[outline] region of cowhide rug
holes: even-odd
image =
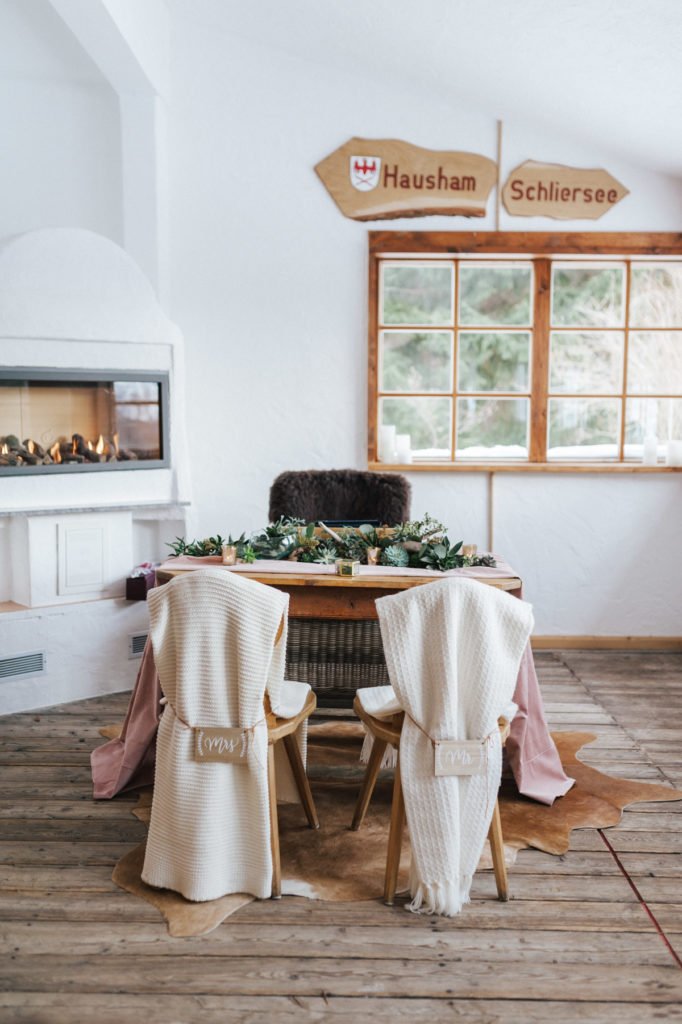
[[[362,773],[358,761],[363,735],[360,723],[328,722],[309,726],[308,767],[321,826],[319,832],[308,829],[300,805],[279,805],[283,894],[335,901],[380,899],[383,887],[393,774],[382,771],[364,824],[358,832],[348,830]],[[553,733],[564,767],[577,784],[550,808],[518,795],[513,782],[504,782],[499,796],[507,864],[512,865],[519,849],[531,846],[555,856],[567,852],[573,828],[613,826],[620,821],[624,807],[634,802],[682,800],[682,792],[657,784],[632,782],[611,777],[583,764],[576,756],[579,749],[597,738],[592,733]],[[171,891],[154,889],[140,880],[145,846],[144,842],[122,857],[114,868],[113,881],[122,888],[150,902],[165,916],[171,936],[182,937],[206,934],[253,898],[247,894],[235,894],[204,903],[194,903]],[[152,793],[149,789],[142,791],[133,813],[145,823],[149,821]],[[405,834],[398,890],[406,888],[410,838]],[[492,868],[487,843],[478,869]]]

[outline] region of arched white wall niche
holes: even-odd
[[[144,502],[185,503],[190,501],[190,469],[187,458],[184,399],[184,347],[181,333],[160,308],[150,283],[127,253],[110,240],[87,230],[63,228],[39,230],[13,237],[0,244],[0,366],[82,370],[163,371],[170,375],[170,468],[124,472],[42,477],[9,477],[2,480],[2,509],[33,510],[100,507]]]

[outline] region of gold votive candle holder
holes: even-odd
[[[235,565],[237,561],[237,549],[236,545],[224,544],[222,546],[222,563],[225,565]]]
[[[466,558],[472,558],[476,556],[477,552],[477,544],[469,544],[467,545],[463,545],[461,551],[462,556]]]
[[[381,547],[371,547],[367,549],[367,564],[374,566],[378,565],[381,555]]]
[[[360,568],[360,562],[356,560],[346,559],[337,559],[335,564],[336,564],[337,575],[350,577],[358,575]]]

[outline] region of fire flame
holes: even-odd
[[[104,440],[102,434],[100,434],[95,450],[97,454],[101,455],[104,451],[105,445]]]
[[[119,454],[119,444],[118,433],[114,433],[113,436],[113,442],[115,450],[116,455],[118,456]]]
[[[72,442],[72,454],[77,454],[77,443],[75,439],[75,437]]]
[[[94,450],[93,445],[91,441],[88,441],[87,444],[88,450],[92,451]]]
[[[29,439],[27,444],[28,452],[32,455],[34,454],[35,450],[35,445],[33,440]]]
[[[60,450],[59,442],[57,440],[50,449],[50,454],[53,459],[55,463],[61,463],[62,461]]]
[[[9,449],[7,444],[3,443],[2,447],[1,454],[6,455],[10,454],[9,453]]]

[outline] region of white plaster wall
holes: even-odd
[[[0,517],[0,603],[12,600],[12,572],[11,567],[12,555],[11,532],[11,521],[9,517]]]
[[[0,126],[3,142],[0,166],[0,238],[40,227],[64,226],[90,228],[120,242],[122,238],[120,114],[117,97],[46,0],[0,0]]]
[[[583,635],[682,636],[681,542],[682,478],[652,475],[630,476],[556,475],[498,474],[494,482],[494,547],[509,554],[525,582],[524,596],[535,606],[537,635]]]
[[[257,528],[266,520],[269,485],[282,469],[366,466],[366,242],[368,226],[344,220],[314,174],[314,164],[351,136],[398,137],[426,147],[469,149],[494,157],[496,124],[491,114],[448,106],[433,93],[374,78],[368,66],[352,75],[235,38],[175,11],[171,129],[172,316],[184,332],[187,347],[189,435],[195,470],[195,525],[200,534]],[[676,525],[682,498],[681,476],[499,476],[495,477],[495,546],[525,575],[540,634],[682,634],[680,580],[682,537]],[[636,167],[562,136],[507,123],[504,133],[503,172],[527,158],[609,168],[633,193],[597,223],[501,218],[503,229],[679,230],[682,226],[680,182]],[[413,513],[431,512],[450,524],[453,536],[484,545],[488,532],[487,476],[480,474],[412,473]],[[372,225],[392,229],[493,229],[493,197],[486,219],[430,218]],[[665,541],[665,559],[652,556],[660,535]],[[631,574],[638,586],[624,586]]]
[[[140,664],[139,659],[128,659],[128,634],[148,632],[148,613],[146,603],[114,599],[27,611],[0,614],[0,658],[44,650],[47,656],[47,670],[45,674],[27,678],[0,681],[0,715],[56,704],[132,688]]]
[[[5,198],[0,207],[0,238],[36,228],[62,226],[89,228],[117,241],[122,240],[121,184],[118,100],[110,88],[60,82],[0,80],[0,123],[6,143],[0,163],[0,193]]]

